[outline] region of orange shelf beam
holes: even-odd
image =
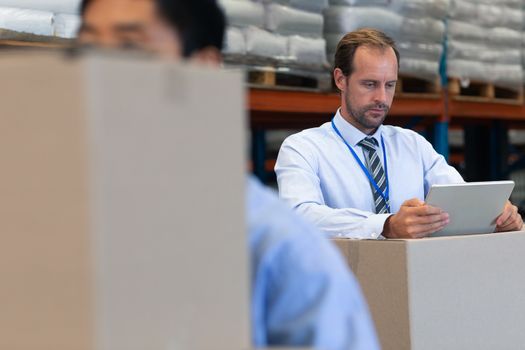
[[[249,105],[252,127],[269,128],[303,128],[317,126],[331,119],[340,105],[340,96],[335,93],[323,93],[296,91],[261,89],[251,88],[249,92]],[[446,120],[443,98],[434,96],[406,95],[396,96],[388,117],[395,118],[426,117]]]
[[[466,119],[483,119],[517,121],[525,121],[525,106],[516,104],[497,103],[470,101],[462,101],[451,99],[449,103],[448,110],[451,119],[453,120],[457,118]]]

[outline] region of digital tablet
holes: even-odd
[[[514,187],[514,181],[495,181],[491,182],[477,182],[457,184],[439,185],[433,185],[427,195],[425,202],[430,205],[441,209],[450,215],[450,223],[443,229],[431,235],[431,237],[491,233],[495,231],[496,221],[497,217],[501,214],[506,202],[509,198]]]

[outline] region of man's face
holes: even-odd
[[[385,50],[363,46],[357,49],[354,58],[354,72],[348,77],[335,78],[342,93],[342,104],[341,113],[346,120],[363,132],[367,134],[373,133],[383,122],[390,108],[393,101],[397,79],[398,66],[396,56],[392,48],[383,49]]]
[[[153,52],[167,58],[178,59],[182,56],[181,41],[176,31],[162,20],[157,12],[154,0],[93,0],[88,6],[83,17],[83,23],[79,35],[80,44],[99,46],[111,48],[130,48]]]

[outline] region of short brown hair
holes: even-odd
[[[394,50],[397,59],[398,67],[399,67],[400,56],[394,40],[381,31],[371,28],[363,28],[346,34],[340,41],[337,46],[334,63],[334,69],[339,68],[345,76],[350,76],[354,70],[354,66],[353,66],[356,49],[362,46],[383,49],[390,47]]]

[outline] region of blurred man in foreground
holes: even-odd
[[[336,349],[377,349],[378,345],[368,311],[356,281],[348,270],[335,248],[310,226],[304,223],[281,204],[274,195],[250,178],[247,182],[247,207],[248,239],[251,256],[252,286],[252,326],[254,346],[303,346],[329,350]],[[221,65],[220,51],[222,46],[226,20],[214,0],[185,1],[181,0],[87,0],[82,3],[83,22],[79,39],[81,43],[116,48],[135,48],[152,52],[162,57],[178,60],[183,57],[202,64]]]

